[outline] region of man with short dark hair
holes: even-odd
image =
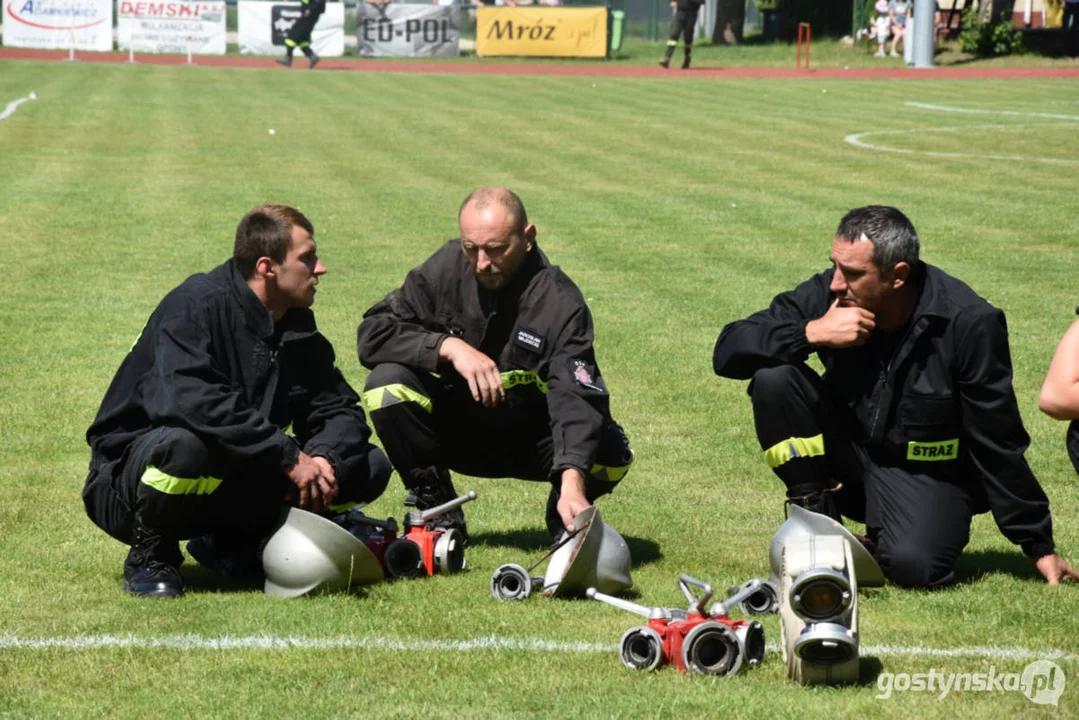
[[[320,277],[327,271],[317,254],[312,225],[299,211],[285,205],[264,205],[249,211],[237,228],[233,258],[209,273],[191,276],[161,301],[114,377],[86,439],[93,451],[83,497],[88,516],[101,528],[131,548],[124,565],[123,587],[137,596],[170,597],[183,594],[178,540],[194,537],[187,548],[199,562],[228,576],[249,578],[262,570],[257,555],[259,543],[270,533],[286,501],[313,512],[336,511],[379,497],[392,471],[384,454],[369,442],[370,432],[356,394],[335,366],[334,348],[318,331],[311,309]]]
[[[1005,316],[960,281],[919,260],[919,239],[909,219],[895,207],[871,206],[851,210],[841,222],[831,245],[832,268],[775,297],[769,308],[726,326],[717,340],[713,362],[717,375],[748,380],[757,433],[767,463],[786,485],[788,502],[830,515],[863,521],[883,571],[893,582],[905,586],[941,586],[955,581],[955,562],[968,541],[972,515],[991,510],[1002,533],[1019,546],[1050,584],[1078,574],[1055,552],[1048,500],[1022,455],[1029,443],[1014,396]],[[804,363],[814,351],[826,369],[822,378]]]
[[[360,363],[372,370],[365,385],[364,400],[383,446],[411,494],[407,502],[424,509],[456,497],[449,470],[482,477],[507,477],[551,482],[546,524],[553,536],[572,529],[574,517],[616,486],[633,461],[625,435],[610,414],[608,392],[595,358],[591,314],[579,290],[559,268],[551,265],[536,243],[536,233],[518,196],[504,188],[480,188],[467,197],[459,211],[460,239],[451,240],[407,276],[403,285],[367,311],[357,333]],[[445,524],[464,531],[464,513],[458,510],[443,516]]]

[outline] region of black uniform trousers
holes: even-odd
[[[680,36],[683,38],[684,47],[688,50],[693,45],[694,31],[698,17],[699,9],[689,10],[684,10],[678,7],[674,14],[670,28],[668,47],[672,48],[675,47]]]
[[[485,408],[474,400],[466,382],[454,374],[452,380],[394,363],[376,365],[366,381],[364,396],[369,418],[395,469],[408,489],[431,481],[431,469],[450,470],[477,477],[504,478],[552,482],[547,511],[547,525],[553,536],[562,531],[562,523],[555,508],[560,496],[560,473],[553,471],[554,445],[547,412],[523,411],[512,394],[496,408]],[[585,473],[585,493],[589,503],[613,490],[634,460],[621,426],[609,419],[603,428],[595,465]]]
[[[88,514],[97,525],[119,541],[131,544],[136,523],[173,541],[214,533],[223,533],[255,539],[264,538],[280,519],[285,492],[290,484],[281,467],[249,463],[241,468],[231,466],[214,449],[190,431],[175,427],[159,427],[141,436],[129,446],[118,464],[93,471],[82,495]],[[383,493],[392,470],[383,451],[369,443],[362,450],[339,460],[334,469],[339,491],[334,507],[373,501]]]
[[[851,438],[854,419],[846,406],[833,401],[822,378],[805,365],[786,365],[757,371],[749,387],[758,438],[769,465],[788,487],[788,497],[801,496],[839,482],[843,487],[834,495],[841,514],[866,524],[868,536],[876,545],[877,559],[886,576],[897,585],[912,587],[944,586],[955,581],[955,562],[969,540],[970,523],[978,503],[968,488],[934,478],[909,463],[875,462],[868,451]]]

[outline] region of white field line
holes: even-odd
[[[924,109],[938,111],[971,114],[1001,115],[1015,117],[1032,117],[1050,119],[1079,121],[1079,116],[1045,113],[1041,113],[1001,110],[993,110],[962,108],[936,105],[913,102],[905,102],[904,105]]]
[[[968,131],[986,129],[1008,129],[1028,127],[1060,127],[1066,125],[1079,124],[1079,117],[1074,122],[1060,123],[1030,123],[945,127],[918,128],[902,130],[872,131],[848,135],[843,139],[848,143],[858,147],[878,151],[905,154],[915,154],[933,157],[1038,162],[1065,164],[1079,164],[1079,160],[1015,155],[998,155],[924,151],[892,147],[884,145],[878,145],[862,140],[871,136],[881,136]]]
[[[1047,125],[1045,123],[1035,124],[1021,124],[991,125],[957,127],[939,127],[889,131],[871,131],[849,135],[845,138],[846,142],[855,146],[878,151],[906,154],[918,154],[933,157],[1038,162],[1065,164],[1077,164],[1079,161],[1056,158],[1034,157],[1014,155],[996,155],[923,151],[898,148],[866,142],[862,138],[877,136],[948,132],[983,129],[1006,129]],[[1040,113],[1005,110],[994,110],[963,108],[914,102],[904,102],[905,106],[934,111],[966,114],[989,115],[997,115],[1009,117],[1029,117],[1053,120],[1079,122],[1079,116],[1049,113]]]
[[[32,91],[27,97],[20,98],[14,101],[10,102],[2,112],[0,112],[0,122],[12,115],[21,104],[28,101],[37,99],[36,93]]]
[[[92,650],[118,648],[136,648],[190,651],[263,650],[381,650],[411,652],[450,651],[456,652],[479,651],[496,651],[560,653],[617,653],[618,644],[548,641],[535,638],[516,638],[489,636],[454,640],[429,640],[386,637],[322,637],[265,635],[206,637],[199,635],[146,636],[124,635],[84,635],[65,637],[22,637],[11,634],[0,634],[0,650]],[[1044,659],[1079,663],[1079,655],[1054,648],[1036,649],[989,646],[946,648],[886,645],[861,645],[861,656],[956,658],[980,658],[996,660],[1027,660]],[[767,650],[777,653],[779,646],[775,643],[767,643]]]

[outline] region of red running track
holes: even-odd
[[[923,79],[944,80],[967,79],[1029,79],[1038,78],[1079,79],[1079,67],[989,68],[942,67],[925,69],[893,68],[811,69],[742,67],[722,68],[696,68],[688,70],[667,70],[657,67],[621,65],[600,61],[585,64],[501,63],[497,61],[466,62],[396,61],[356,59],[323,59],[316,70],[407,73],[525,75],[636,78],[770,78],[793,79]],[[306,71],[306,63],[302,57],[289,69],[279,66],[269,57],[223,56],[197,55],[192,60],[196,66],[274,69],[278,71]],[[66,61],[69,55],[68,51],[60,51],[0,48],[0,60]],[[135,54],[136,63],[152,65],[187,65],[187,55]],[[128,53],[75,52],[77,61],[100,63],[127,63]]]

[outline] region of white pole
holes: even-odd
[[[1033,0],[1026,0],[1024,11],[1024,23],[1025,27],[1030,27],[1032,23]]]
[[[189,65],[193,64],[192,61],[191,38],[191,36],[187,36],[187,64]]]
[[[129,44],[129,54],[128,63],[134,63],[135,61],[134,57],[133,40]]]
[[[75,22],[75,6],[73,2],[69,7],[70,9],[70,44],[68,61],[75,61],[74,49],[75,51],[75,32],[74,28]]]

